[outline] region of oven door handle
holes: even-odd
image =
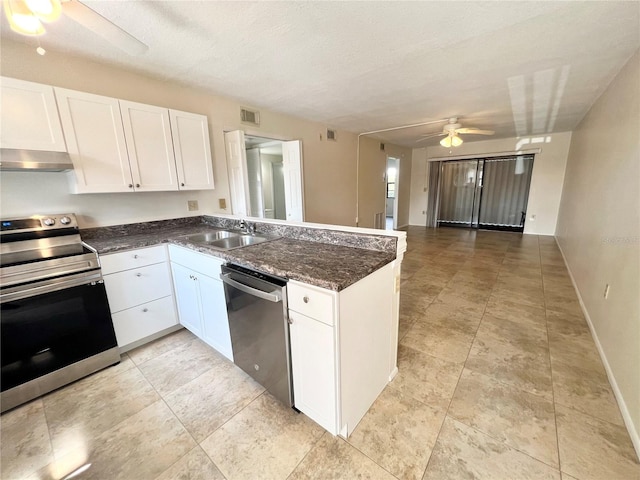
[[[282,294],[279,288],[276,289],[271,292],[266,292],[249,286],[237,281],[230,278],[230,274],[226,273],[227,274],[220,274],[220,279],[225,283],[243,292],[260,298],[266,300],[276,303],[282,301]]]
[[[93,284],[104,283],[101,272],[97,271],[96,273],[89,275],[85,272],[81,274],[72,275],[65,277],[47,280],[39,283],[28,285],[10,287],[4,290],[0,295],[0,303],[4,303],[19,300],[78,286]]]

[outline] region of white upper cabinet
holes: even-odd
[[[178,184],[169,116],[169,111],[165,108],[120,100],[120,107],[124,129],[131,172],[135,191],[159,191],[178,190]]]
[[[180,190],[195,190],[214,189],[213,169],[210,146],[207,116],[174,110],[169,110],[169,114],[173,139],[173,150],[175,154],[175,160],[179,185]]]
[[[9,78],[1,77],[1,117],[0,148],[36,150],[59,152],[67,152],[54,94],[53,87],[46,85]]]
[[[135,192],[214,189],[213,170],[207,116],[182,112],[160,107],[54,87],[63,129],[69,153],[73,162],[76,181],[73,187],[75,193]]]
[[[74,165],[76,193],[126,192],[133,191],[133,181],[129,163],[122,120],[119,103],[117,99],[54,87],[69,154]]]

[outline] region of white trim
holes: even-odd
[[[529,149],[516,151],[484,153],[471,154],[455,156],[445,157],[437,157],[427,158],[427,162],[438,161],[458,160],[469,159],[484,158],[488,158],[511,155],[516,155],[537,154],[541,153],[541,148],[537,148],[533,149]]]
[[[623,418],[626,427],[639,460],[640,458],[640,437],[631,418],[629,411],[619,388],[612,370],[608,362],[603,348],[599,340],[597,333],[584,303],[576,282],[570,268],[565,255],[556,236],[554,236],[557,245],[562,255],[566,267],[577,295],[581,308],[586,319],[603,364]]]

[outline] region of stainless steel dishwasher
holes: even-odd
[[[275,397],[288,406],[293,406],[288,316],[287,309],[286,280],[249,269],[235,265],[228,264],[222,266],[221,278],[224,284],[234,363],[241,368],[263,386]]]

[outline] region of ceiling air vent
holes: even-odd
[[[248,123],[259,126],[260,124],[260,113],[257,111],[253,111],[245,108],[241,108],[241,121],[244,123]]]
[[[327,129],[327,137],[326,135],[327,140],[337,141],[337,134],[335,130]]]
[[[381,151],[385,151],[385,145],[384,143],[380,143],[380,149]]]

